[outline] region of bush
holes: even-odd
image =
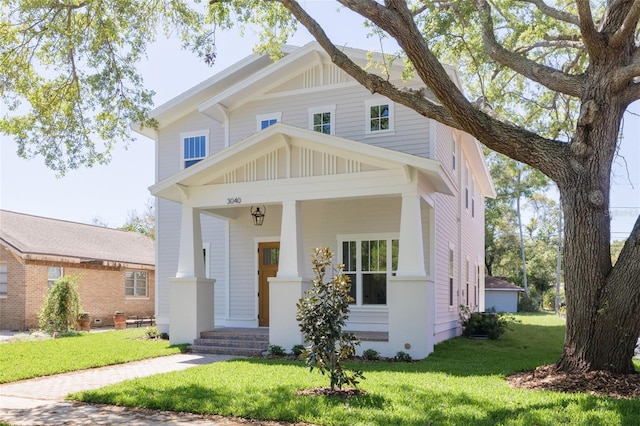
[[[58,278],[50,289],[46,297],[43,307],[39,314],[39,325],[41,329],[50,333],[59,332],[67,332],[75,330],[77,326],[77,319],[82,311],[77,284],[81,276],[76,275],[71,275]]]
[[[278,345],[269,345],[267,350],[270,355],[275,356],[285,356],[286,352],[283,347],[282,347]]]
[[[145,333],[145,336],[149,339],[155,340],[156,339],[161,339],[162,335],[159,331],[156,326],[151,327],[147,326]]]
[[[294,345],[291,350],[292,355],[296,357],[297,358],[301,356],[304,353],[305,349],[303,345],[299,344],[298,345]]]
[[[398,351],[394,357],[395,361],[402,362],[410,362],[413,360],[412,359],[411,355],[403,351]]]
[[[371,361],[375,361],[380,359],[380,355],[378,351],[372,349],[368,349],[364,351],[362,355],[363,359]]]
[[[479,337],[488,337],[489,339],[496,340],[505,332],[509,324],[517,321],[514,316],[507,313],[485,312],[471,312],[467,306],[460,305],[460,323],[462,327],[462,332],[463,336],[470,337],[474,336]]]
[[[530,295],[524,294],[520,299],[518,306],[518,312],[538,312],[540,308],[540,301],[536,298]]]

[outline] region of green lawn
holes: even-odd
[[[213,364],[127,382],[98,390],[74,394],[71,398],[83,401],[178,411],[333,425],[551,425],[564,424],[587,425],[617,425],[640,424],[640,400],[618,400],[588,395],[511,389],[503,378],[510,373],[554,362],[560,356],[564,332],[563,323],[552,315],[518,315],[522,323],[514,325],[499,341],[458,339],[441,343],[428,358],[416,363],[373,363],[357,364],[365,373],[366,379],[359,386],[368,393],[348,400],[318,396],[294,396],[297,390],[328,385],[328,379],[315,372],[311,375],[301,363],[275,360],[247,359]]]
[[[167,340],[144,340],[139,338],[145,335],[146,328],[136,328],[123,330],[86,333],[81,333],[67,337],[37,341],[24,341],[0,344],[0,383],[5,383],[30,378],[78,370],[179,353],[184,347],[171,347]]]

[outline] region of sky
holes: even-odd
[[[43,159],[38,157],[31,160],[24,160],[16,156],[16,144],[8,137],[0,134],[0,209],[86,223],[98,222],[113,227],[122,226],[133,211],[141,213],[152,198],[147,188],[154,183],[154,141],[140,135],[128,146],[118,145],[109,164],[88,169],[70,170],[63,178],[56,178],[55,173],[45,167]],[[216,34],[217,58],[213,67],[209,67],[193,53],[181,50],[179,41],[161,38],[149,47],[148,60],[141,63],[139,68],[147,86],[156,92],[154,99],[155,105],[159,106],[211,76],[249,55],[258,37],[248,31],[243,38],[235,31]],[[613,239],[624,239],[629,234],[640,210],[640,102],[629,108],[633,112],[625,115],[624,134],[620,156],[615,162],[611,205]],[[337,14],[322,1],[306,1],[305,4],[318,19],[334,42],[339,45],[372,50],[380,50],[379,39],[366,37],[362,19],[345,10]],[[313,39],[303,28],[288,44],[303,45]]]

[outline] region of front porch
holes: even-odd
[[[231,355],[255,357],[263,355],[268,350],[269,342],[269,327],[250,328],[221,327],[208,331],[202,332],[199,338],[194,340],[193,345],[189,347],[190,352],[197,353],[201,353]],[[360,346],[367,345],[368,342],[388,342],[388,332],[358,331],[350,331],[358,336],[362,343]],[[292,348],[282,348],[289,354]],[[359,351],[361,354],[361,347]]]

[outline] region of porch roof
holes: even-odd
[[[454,186],[438,161],[375,146],[288,125],[277,123],[153,185],[149,189],[153,195],[177,202],[181,202],[205,191],[232,187],[246,191],[249,186],[277,191],[277,186],[286,183],[291,193],[304,190],[305,183],[315,182],[339,189],[342,181],[360,179],[359,187],[392,186],[396,185],[396,189],[390,189],[386,193],[399,193],[401,184],[417,185],[426,192],[435,192],[452,195]],[[294,188],[293,183],[302,186]]]

